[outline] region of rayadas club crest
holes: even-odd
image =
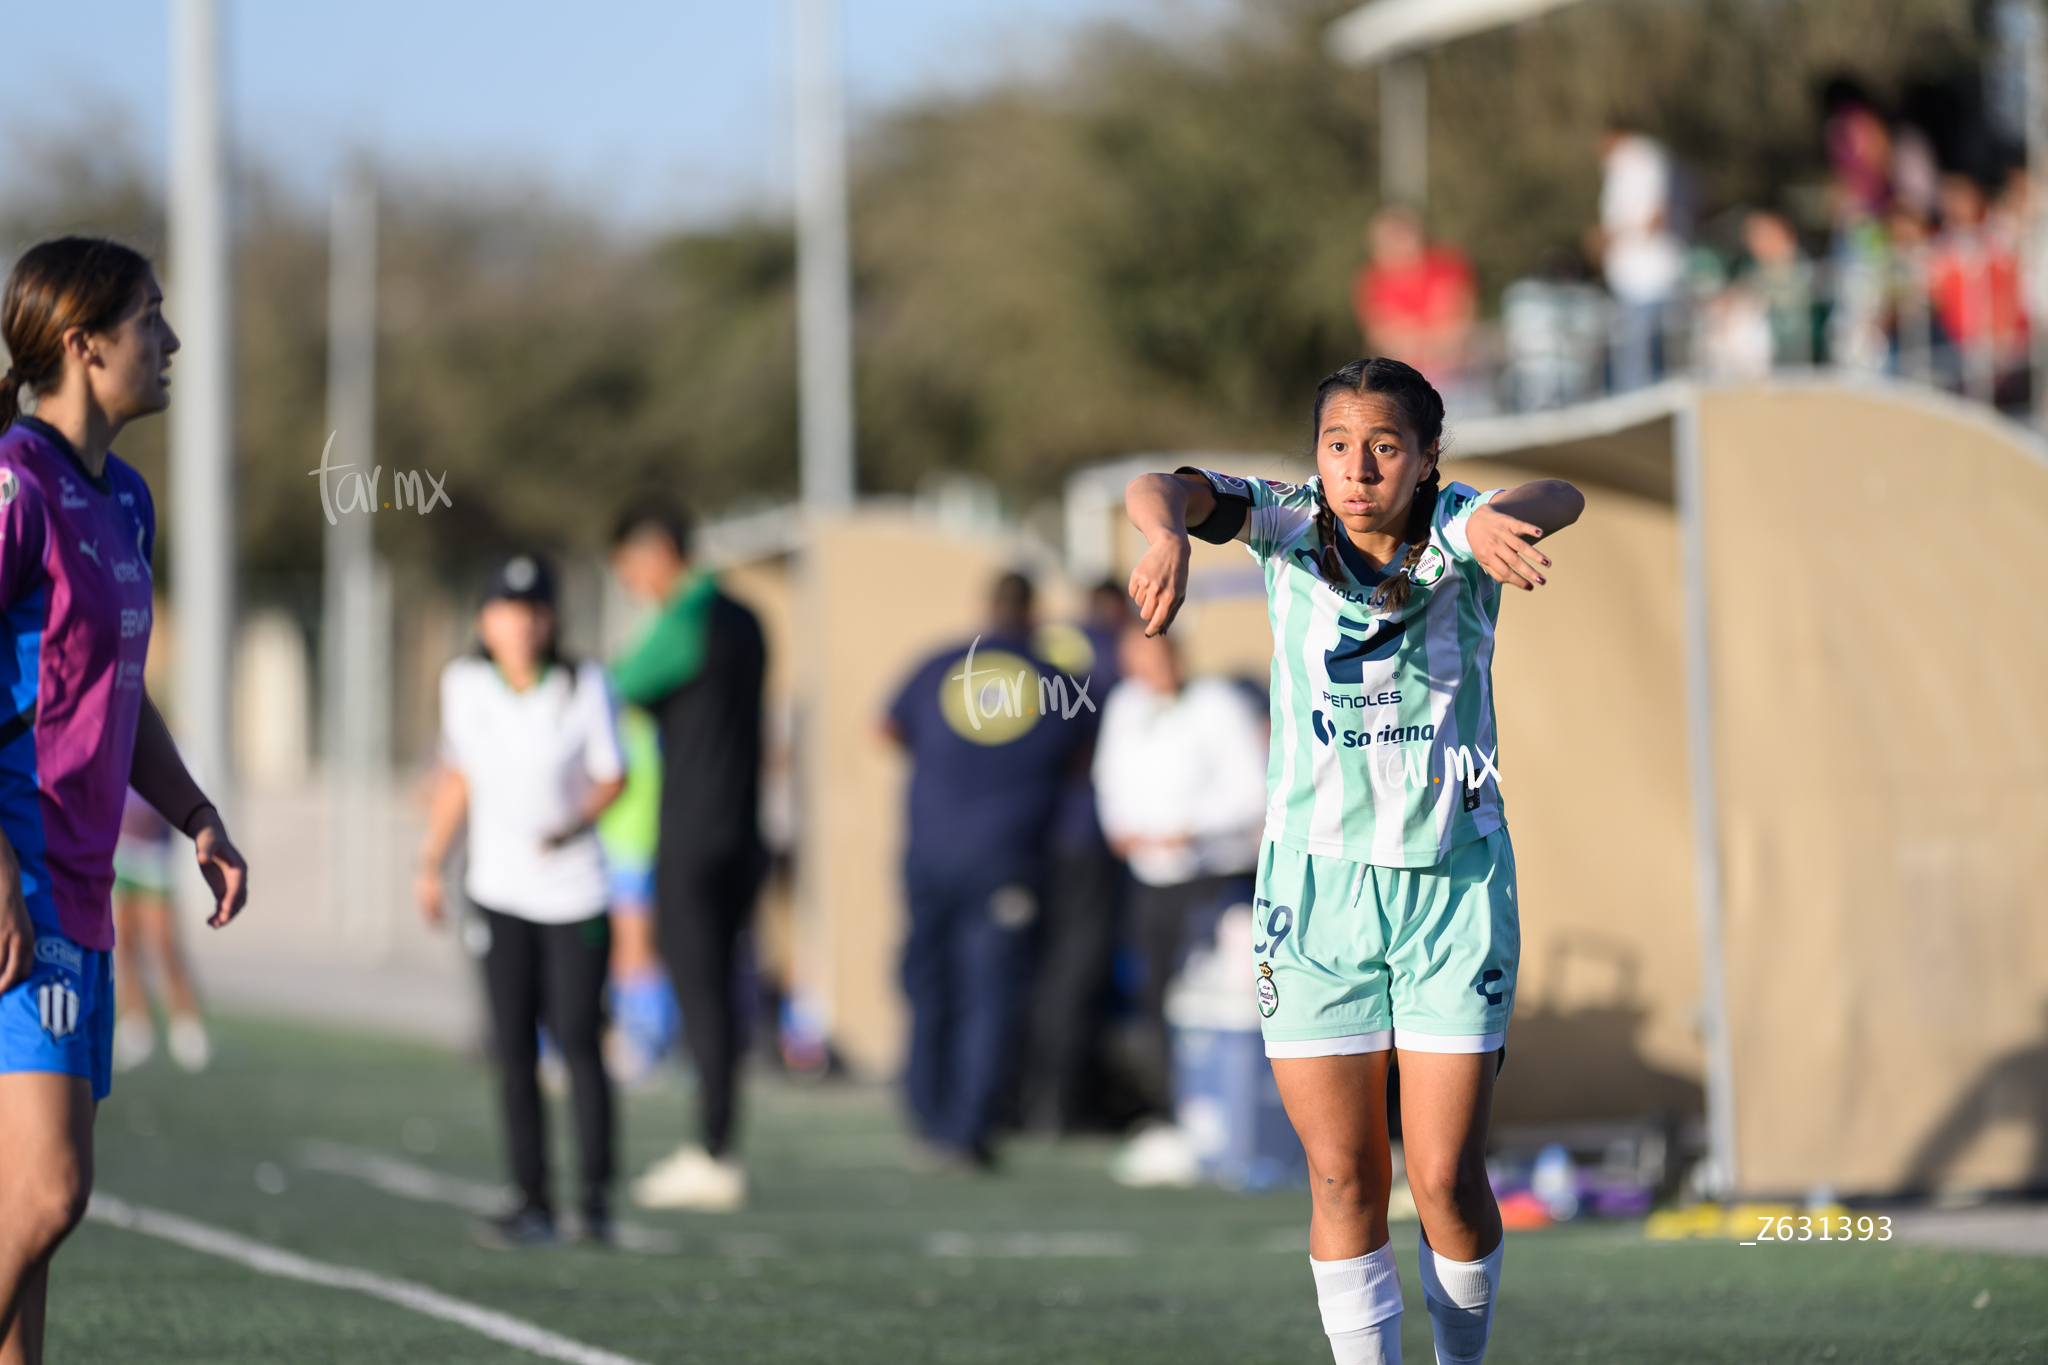
[[[1425,588],[1434,586],[1443,576],[1447,567],[1446,557],[1440,547],[1432,543],[1423,551],[1410,575],[1412,583]]]
[[[1278,1004],[1277,987],[1270,963],[1259,963],[1260,978],[1257,989],[1259,1010],[1262,1016],[1269,1018],[1276,1012]]]

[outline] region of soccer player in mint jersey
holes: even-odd
[[[1440,1362],[1482,1360],[1500,1273],[1502,1228],[1482,1161],[1490,1104],[1516,985],[1519,936],[1514,864],[1503,813],[1489,670],[1502,585],[1533,590],[1551,563],[1534,544],[1578,519],[1584,500],[1571,485],[1553,479],[1482,493],[1439,477],[1443,402],[1419,372],[1394,360],[1354,361],[1321,382],[1314,407],[1317,476],[1299,487],[1188,469],[1133,480],[1126,507],[1149,543],[1129,586],[1150,631],[1165,631],[1185,598],[1190,534],[1215,543],[1240,539],[1264,568],[1274,645],[1268,811],[1256,893],[1257,1001],[1280,1095],[1306,1149],[1313,1187],[1310,1253],[1323,1320],[1338,1364],[1400,1362],[1401,1293],[1386,1223],[1391,1167],[1385,1105],[1389,1052],[1398,1052],[1407,1175],[1422,1219],[1421,1274]]]
[[[0,300],[0,333],[12,362],[0,386],[0,765],[0,1363],[41,1361],[49,1258],[84,1213],[92,1181],[94,1115],[109,1086],[115,1004],[111,979],[113,859],[128,785],[190,837],[216,900],[215,927],[234,919],[244,903],[247,870],[212,805],[192,780],[144,689],[143,668],[151,622],[152,499],[144,479],[109,450],[124,425],[168,405],[168,361],[179,343],[161,314],[162,292],[145,257],[104,239],[66,238],[36,245],[16,262]],[[21,416],[22,391],[34,394],[34,416]]]

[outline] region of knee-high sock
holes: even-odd
[[[1390,1243],[1365,1256],[1340,1261],[1311,1261],[1323,1323],[1331,1342],[1336,1365],[1401,1365],[1400,1332],[1402,1301],[1397,1268]]]
[[[1439,1365],[1478,1365],[1484,1358],[1493,1306],[1500,1278],[1505,1240],[1484,1258],[1470,1262],[1453,1262],[1433,1252],[1424,1233],[1419,1236],[1420,1268],[1426,1306],[1431,1318]]]

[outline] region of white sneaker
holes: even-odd
[[[195,1073],[205,1070],[209,1064],[211,1056],[210,1039],[202,1020],[195,1015],[180,1015],[171,1017],[168,1030],[168,1049],[175,1063],[184,1071]]]
[[[126,1072],[144,1064],[154,1052],[156,1039],[153,1021],[147,1013],[122,1015],[117,1018],[112,1049],[112,1064],[116,1072]]]
[[[749,1187],[744,1166],[732,1158],[714,1159],[700,1146],[686,1145],[653,1166],[632,1184],[632,1196],[641,1207],[653,1209],[687,1209],[710,1212],[734,1211],[744,1205]]]

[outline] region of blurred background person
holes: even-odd
[[[896,695],[882,729],[911,759],[903,875],[910,919],[901,976],[913,1020],[905,1085],[924,1160],[941,1169],[983,1169],[992,1164],[991,1136],[1010,1074],[1019,1021],[1030,992],[1034,931],[1045,892],[1048,837],[1065,780],[1088,731],[1045,702],[1055,671],[1032,650],[1034,587],[1024,575],[1008,572],[993,585],[986,630],[972,641],[941,651],[919,667]]]
[[[1941,332],[1956,354],[1954,369],[1968,395],[1986,402],[2024,388],[2030,333],[2021,293],[2021,216],[2014,212],[1993,213],[1984,184],[1970,174],[1949,172],[1940,178],[1940,227],[1927,252],[1927,287],[1929,303]]]
[[[171,826],[130,787],[122,813],[120,835],[114,852],[114,976],[117,1010],[112,1063],[117,1071],[127,1071],[146,1062],[154,1052],[156,1033],[146,978],[152,969],[160,982],[165,1009],[168,1050],[175,1064],[189,1072],[203,1071],[211,1059],[211,1046],[180,939],[171,893]]]
[[[1832,264],[1833,290],[1828,325],[1828,360],[1836,366],[1875,373],[1887,370],[1892,362],[1887,299],[1892,272],[1890,238],[1884,221],[1891,201],[1891,176],[1894,159],[1890,127],[1869,95],[1851,80],[1836,79],[1823,92],[1825,146],[1830,169],[1833,218]]]
[[[1267,738],[1264,718],[1254,711],[1244,689],[1224,678],[1187,679],[1176,645],[1167,635],[1147,637],[1143,622],[1132,617],[1120,641],[1123,678],[1105,703],[1093,771],[1102,822],[1111,848],[1128,861],[1133,876],[1130,927],[1145,964],[1138,1028],[1149,1107],[1161,1117],[1173,1114],[1172,1059],[1164,1008],[1168,985],[1194,943],[1213,933],[1215,921],[1230,903],[1249,902],[1266,812]]]
[[[1047,894],[1027,1033],[1024,1114],[1027,1126],[1037,1131],[1072,1132],[1115,1122],[1104,1087],[1101,1044],[1110,995],[1125,880],[1125,866],[1108,845],[1101,828],[1091,767],[1099,710],[1081,706],[1067,723],[1079,727],[1052,825]],[[1047,631],[1039,632],[1040,653],[1071,677],[1085,681],[1098,704],[1117,684],[1119,636],[1132,611],[1121,585],[1104,581],[1089,591],[1084,619],[1073,632],[1086,647],[1085,661],[1061,658]]]
[[[494,570],[476,619],[479,653],[449,663],[441,675],[442,760],[432,796],[415,892],[423,915],[437,925],[446,912],[443,870],[458,830],[467,825],[465,891],[490,932],[484,962],[509,1160],[520,1207],[479,1229],[479,1241],[501,1248],[550,1244],[558,1237],[546,1166],[546,1121],[539,1081],[539,1030],[545,1024],[569,1074],[580,1157],[582,1231],[589,1241],[610,1240],[609,1189],[614,1163],[613,1098],[601,1056],[603,996],[610,951],[607,880],[594,823],[625,787],[611,697],[600,665],[565,661],[558,652],[553,575],[537,556],[517,553]]]
[[[1684,244],[1672,228],[1674,171],[1670,155],[1659,141],[1640,133],[1614,127],[1604,137],[1601,149],[1602,186],[1595,246],[1615,306],[1610,343],[1611,388],[1618,393],[1646,386],[1661,376],[1664,367],[1663,340],[1667,310],[1673,305],[1685,274]]]
[[[626,770],[626,788],[596,824],[609,879],[612,940],[610,970],[612,1031],[606,1058],[616,1081],[629,1085],[648,1080],[675,1042],[680,1015],[669,976],[660,958],[655,929],[655,861],[658,848],[662,759],[658,731],[652,718],[638,706],[622,707],[617,726]]]
[[[1398,357],[1430,377],[1434,384],[1456,388],[1466,366],[1477,307],[1476,281],[1470,263],[1455,246],[1427,242],[1422,222],[1413,209],[1398,205],[1382,209],[1372,220],[1367,237],[1371,257],[1353,279],[1353,306],[1368,352]]]
[[[655,936],[682,1014],[683,1038],[697,1071],[700,1141],[683,1143],[634,1182],[633,1197],[645,1207],[722,1211],[741,1207],[749,1194],[746,1169],[731,1152],[742,1036],[736,1003],[737,947],[753,908],[766,858],[760,827],[760,779],[763,757],[764,634],[755,613],[720,591],[717,575],[696,569],[690,558],[692,522],[682,507],[658,498],[638,500],[616,523],[611,563],[626,593],[658,611],[613,669],[623,699],[648,711],[658,725],[662,770],[655,877]]]

